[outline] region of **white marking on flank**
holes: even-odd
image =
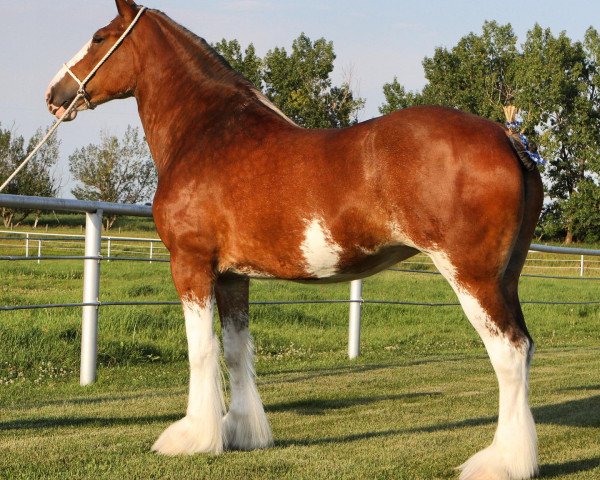
[[[307,226],[304,233],[305,237],[301,245],[301,249],[305,260],[307,273],[317,278],[323,278],[330,277],[336,274],[336,267],[338,263],[342,249],[338,244],[333,241],[330,231],[323,224],[323,220],[314,217],[312,220],[306,222]]]
[[[247,276],[251,278],[261,279],[265,279],[274,278],[272,274],[256,270],[250,267],[245,267],[242,266],[238,267],[233,267],[228,270],[232,272],[241,275]]]
[[[397,220],[391,220],[387,225],[390,231],[392,241],[411,247],[416,248],[415,244],[402,227]]]
[[[84,45],[78,53],[69,60],[66,64],[69,68],[71,68],[84,58],[88,52],[92,44],[91,40]],[[47,89],[46,94],[46,99],[49,99],[50,92],[53,86],[60,82],[67,73],[67,70],[64,65],[57,73],[51,81]]]

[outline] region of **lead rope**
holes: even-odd
[[[81,82],[65,63],[64,65],[71,76],[80,86],[76,96],[65,112],[55,123],[27,157],[22,162],[17,168],[0,187],[1,193],[17,175],[37,153],[50,137],[51,137],[58,127],[72,111],[80,99],[84,99],[87,107],[91,109],[95,108],[89,100],[89,96],[85,90],[86,85],[99,69],[121,44],[137,23],[143,13],[148,8],[142,7],[138,12],[136,16],[132,22],[115,43],[86,77]]]

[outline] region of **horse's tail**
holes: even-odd
[[[531,158],[528,152],[526,147],[518,135],[516,135],[509,131],[507,131],[507,136],[510,142],[512,147],[520,161],[526,170],[531,171],[537,169],[536,164]]]

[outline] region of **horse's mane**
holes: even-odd
[[[212,79],[220,84],[224,87],[235,85],[238,93],[243,95],[250,102],[255,102],[257,101],[266,106],[290,123],[295,125],[295,123],[275,106],[255,85],[238,72],[232,68],[225,58],[221,55],[203,38],[197,35],[171,18],[160,10],[152,10],[155,14],[169,26],[182,34],[190,42],[193,47],[197,47],[198,53],[202,56],[202,60],[206,62],[210,62],[210,68]],[[188,52],[193,55],[196,52]]]
[[[224,80],[228,80],[241,81],[253,87],[254,86],[239,73],[233,69],[223,56],[218,53],[205,39],[197,35],[182,25],[176,22],[163,12],[158,10],[151,10],[171,27],[183,34],[194,46],[198,47],[204,59],[208,59],[213,65],[211,66],[217,67],[212,71],[216,74],[215,78],[221,77]]]

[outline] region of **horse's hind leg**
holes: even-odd
[[[528,403],[528,381],[530,361],[533,350],[533,343],[525,328],[520,310],[515,307],[514,298],[509,299],[501,276],[469,275],[468,271],[452,264],[444,254],[435,253],[430,256],[453,287],[468,318],[483,340],[499,382],[499,408],[498,425],[492,444],[472,457],[460,467],[462,480],[522,480],[532,478],[537,472],[537,441],[534,422]]]
[[[223,431],[225,447],[231,449],[250,450],[272,446],[272,433],[255,382],[254,359],[254,347],[248,326],[249,321],[248,300],[249,280],[242,277],[219,278],[216,287],[216,295],[222,328],[222,334],[225,360],[229,371],[231,395],[230,409],[223,419]]]

